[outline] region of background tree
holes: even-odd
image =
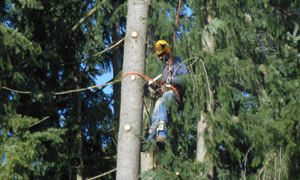
[[[300,4],[290,1],[284,5],[280,2],[249,1],[245,2],[225,1],[189,1],[188,4],[192,12],[191,16],[180,20],[182,28],[180,35],[175,44],[175,54],[182,56],[186,60],[186,65],[190,71],[189,81],[186,94],[184,110],[172,118],[169,131],[174,134],[169,147],[163,154],[159,152],[157,158],[163,168],[159,171],[150,171],[142,173],[146,180],[148,177],[165,179],[175,177],[177,171],[185,179],[193,178],[206,179],[209,171],[214,167],[214,179],[260,178],[281,179],[297,179],[299,175],[295,175],[295,162],[287,161],[288,157],[295,157],[296,149],[291,148],[291,143],[297,146],[298,141],[294,139],[298,125],[298,115],[290,112],[296,112],[297,107],[290,104],[296,98],[299,90],[297,75],[290,67],[299,66],[298,51],[298,24],[297,8]],[[207,101],[211,101],[214,108],[212,112],[208,112],[204,122],[213,128],[212,139],[207,132],[205,138],[205,145],[207,149],[205,156],[213,160],[212,165],[194,162],[195,148],[193,144],[197,137],[195,133],[196,124]],[[204,40],[207,35],[212,35],[215,40],[215,52],[212,54],[205,49],[206,44]],[[175,139],[179,141],[177,150]],[[209,22],[207,14],[212,16]],[[286,112],[290,113],[288,121]],[[180,17],[185,17],[183,12]],[[182,129],[177,125],[182,124]],[[178,132],[185,136],[179,136]],[[162,6],[166,9],[170,7]]]
[[[57,92],[95,85],[95,76],[104,73],[109,66],[109,62],[105,60],[104,56],[93,56],[106,48],[102,34],[102,26],[104,18],[111,8],[110,4],[97,1],[76,1],[61,3],[50,1],[7,1],[2,9],[5,15],[1,20],[1,86],[13,89],[32,92],[25,94],[12,92],[2,88],[1,93],[1,152],[3,159],[1,166],[1,179],[36,179],[40,178],[51,179],[74,179],[79,172],[82,178],[94,176],[112,169],[115,165],[116,146],[113,142],[113,130],[115,126],[112,120],[112,113],[109,106],[111,102],[110,97],[103,93],[102,89],[85,91],[76,94],[68,93],[61,95],[52,94]],[[80,27],[74,28],[78,21],[95,7],[99,8],[96,14],[91,15]],[[29,128],[30,125],[48,116],[49,118]],[[88,59],[81,63],[81,59]]]

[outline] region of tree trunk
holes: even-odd
[[[197,161],[202,163],[209,162],[209,170],[208,174],[210,179],[213,179],[214,175],[213,167],[210,159],[206,160],[205,157],[206,151],[207,151],[205,143],[205,137],[204,139],[205,134],[208,134],[210,139],[211,137],[212,139],[212,128],[210,125],[209,128],[207,124],[205,121],[206,116],[208,111],[212,112],[211,108],[211,104],[209,104],[205,103],[205,109],[201,112],[201,116],[199,121],[198,122],[197,130],[198,132],[197,148],[196,159]],[[203,173],[200,174],[203,175]]]
[[[118,139],[117,169],[117,180],[121,180],[128,179],[133,180],[138,179],[140,164],[141,133],[142,127],[143,103],[143,87],[142,89],[143,78],[136,75],[129,75],[124,77],[121,86],[121,106],[120,121]],[[145,70],[145,58],[146,36],[146,32],[147,22],[145,18],[147,18],[149,5],[145,0],[128,0],[128,12],[127,17],[126,38],[124,50],[124,54],[123,75],[132,72],[144,74]],[[130,126],[129,130],[125,128]]]
[[[152,168],[156,167],[155,163],[153,163],[153,152],[147,151],[143,152],[141,154],[141,169],[142,173],[144,171],[150,170],[148,169],[154,169]]]
[[[147,57],[151,54],[155,53],[155,48],[154,50],[155,44],[158,40],[158,36],[155,35],[155,26],[151,25],[148,27],[147,36],[147,48],[146,53]],[[152,152],[146,151],[141,153],[141,171],[146,171],[155,167],[155,164],[153,162],[153,156]],[[147,108],[151,115],[154,107],[155,102],[151,100],[152,101],[145,101]],[[145,105],[144,108],[144,115],[143,117],[147,117],[147,122],[149,118],[146,110]],[[149,17],[151,16],[150,9],[149,11]],[[152,122],[149,122],[149,126],[151,123]],[[151,78],[153,78],[152,76]],[[146,118],[142,118],[144,119]],[[145,127],[145,124],[144,125]]]
[[[115,83],[114,82],[113,87],[114,111],[114,120],[116,120],[118,121],[120,117],[120,109],[121,91],[121,84],[119,83]],[[117,47],[113,48],[113,58],[112,62],[113,66],[113,78],[115,79],[121,70],[122,68],[122,63],[120,49],[118,45]],[[117,19],[113,26],[112,38],[113,44],[114,44],[120,40],[120,24],[119,19]],[[114,0],[113,5],[114,9],[117,9],[119,6],[119,0]]]
[[[209,111],[213,114],[213,110],[212,108],[214,101],[214,97],[211,90],[210,89],[211,87],[209,86],[208,77],[206,77],[205,80],[208,84],[207,84],[209,91],[208,93],[210,97],[210,102],[206,102],[204,106],[205,106],[204,110],[201,112],[201,116],[197,127],[198,136],[197,147],[197,151],[196,158],[198,162],[204,163],[206,159],[205,158],[206,151],[207,151],[204,138],[205,134],[209,134],[209,138],[212,138],[212,126],[208,127],[207,123],[205,121],[207,111]],[[203,34],[203,49],[210,52],[210,53],[214,53],[215,51],[215,41],[214,37],[207,29]],[[212,165],[212,161],[208,159],[207,161],[209,162],[208,164],[210,165],[208,174],[210,179],[214,179],[214,173]],[[207,21],[209,25],[210,24],[212,20],[212,15],[208,13],[207,17]],[[211,0],[207,3],[207,7],[209,7],[212,2]],[[208,74],[205,75],[208,76]]]
[[[204,122],[206,116],[206,112],[202,111],[201,114],[200,120],[198,122],[197,131],[198,129],[198,134],[197,149],[197,153],[196,158],[198,162],[204,163],[204,157],[206,153],[206,149],[204,137],[206,129],[207,129],[207,123]]]
[[[80,163],[77,170],[77,180],[83,180],[81,168],[83,162],[82,161],[82,149],[83,147],[82,142],[82,138],[81,121],[81,92],[77,92],[77,123],[79,124],[79,128],[77,133],[78,147],[78,155],[80,159]],[[77,84],[76,89],[81,89],[80,80],[80,79],[78,80],[76,76],[75,79],[75,80]]]

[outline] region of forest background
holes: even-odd
[[[184,106],[181,110],[171,109],[172,119],[168,125],[169,141],[165,151],[157,153],[154,161],[160,159],[155,171],[149,170],[140,172],[140,178],[151,179],[299,179],[299,144],[299,122],[300,118],[299,99],[300,70],[299,37],[300,3],[296,0],[182,0],[176,38],[173,42],[173,36],[178,5],[179,1],[145,0],[149,5],[149,15],[147,19],[148,31],[146,46],[146,75],[152,78],[161,73],[163,66],[154,54],[153,45],[159,39],[166,39],[173,47],[170,53],[182,57],[190,73],[187,78]],[[86,179],[107,172],[103,179],[115,179],[116,158],[120,111],[120,83],[126,27],[127,1],[119,0],[70,0],[66,1],[44,0],[0,0],[0,9],[0,155],[3,161],[0,165],[0,179]],[[113,79],[106,82],[113,84],[113,94],[107,94],[102,91],[105,85],[96,87],[96,77],[101,77],[108,72],[113,72]],[[146,113],[144,120],[144,127],[150,120]],[[149,151],[157,151],[154,144]],[[151,106],[147,98],[145,104]],[[187,14],[186,8],[192,12]]]

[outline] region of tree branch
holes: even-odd
[[[62,41],[64,37],[70,29],[74,32],[79,26],[80,25],[89,17],[96,11],[98,7],[96,7],[92,10],[83,18],[76,24],[71,28],[70,26],[65,32],[64,32],[59,36],[52,41],[50,45],[50,50],[57,44],[61,41]],[[46,51],[42,52],[42,54],[36,56],[36,60],[37,59],[41,58]],[[84,8],[83,9],[83,10],[87,8],[86,7],[91,3],[89,1]],[[105,2],[106,0],[103,0],[101,4],[101,7]]]
[[[84,16],[86,17],[83,17],[74,27],[73,25],[72,31],[75,31],[84,21],[94,13],[95,13],[99,6],[97,6],[93,8],[89,13]],[[104,4],[106,0],[103,0],[101,4],[101,6]]]
[[[29,128],[36,125],[49,118],[49,116],[46,117],[39,121],[29,126]]]
[[[232,81],[229,81],[228,79],[228,85],[230,85],[230,86],[235,88],[241,91],[243,91],[249,94],[251,94],[257,96],[257,93],[249,90],[247,89],[243,86],[239,84]]]
[[[210,99],[210,103],[214,104],[212,103],[214,103],[212,100],[212,95],[209,83],[208,75],[203,61],[204,60],[200,59],[202,63],[206,76],[208,87],[209,95]]]
[[[4,86],[0,87],[2,88],[9,91],[22,94],[43,94],[60,95],[67,94],[75,92],[79,92],[88,90],[100,87],[105,87],[105,86],[113,84],[117,82],[120,82],[120,80],[118,80],[104,84],[92,86],[85,88],[80,89],[72,90],[61,92],[38,92],[24,91],[14,90]]]
[[[87,179],[85,180],[92,180],[98,178],[99,178],[106,175],[111,173],[117,170],[117,168],[116,168],[112,170],[97,176]]]
[[[29,126],[29,128],[36,125],[49,118],[49,116],[46,117],[39,121]],[[16,133],[12,135],[12,137],[16,136],[20,133]]]
[[[253,145],[247,152],[243,161],[244,161],[244,170],[243,174],[245,179],[246,179],[246,167],[247,163],[246,165],[247,161],[247,157],[250,151],[254,146],[255,148],[255,145]]]
[[[60,65],[70,65],[83,62],[83,61],[91,59],[98,56],[111,49],[112,49],[117,46],[126,39],[125,38],[125,37],[112,46],[96,54],[89,58],[83,59],[82,59],[79,61],[71,63],[63,63]]]
[[[117,128],[115,127],[113,128],[103,132],[99,132],[99,134],[104,134],[115,130]]]
[[[260,180],[260,178],[261,174],[265,171],[266,167],[270,161],[275,157],[273,156],[277,156],[277,155],[275,152],[266,162],[264,166],[261,170],[259,174],[257,179]]]

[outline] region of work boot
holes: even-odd
[[[156,139],[156,143],[160,150],[164,150],[165,148],[166,142],[166,138],[163,136],[158,136]]]

